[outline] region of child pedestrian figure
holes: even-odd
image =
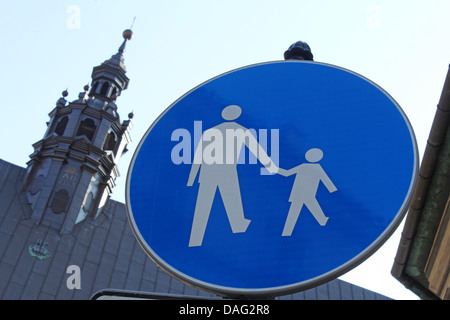
[[[330,193],[337,191],[336,187],[318,162],[323,158],[323,154],[322,150],[315,148],[306,151],[305,157],[308,162],[300,165],[289,170],[279,169],[278,173],[286,177],[296,174],[295,180],[291,192],[289,200],[291,204],[282,235],[283,236],[291,236],[302,208],[305,205],[320,225],[325,226],[329,218],[325,216],[316,198],[317,190],[321,180]]]

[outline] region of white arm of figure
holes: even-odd
[[[249,139],[244,141],[249,150],[253,153],[269,172],[273,174],[277,173],[279,169],[278,167],[272,160],[268,155],[264,149],[255,138],[253,135],[248,135]]]
[[[283,176],[287,177],[295,173],[293,169],[287,170],[280,168],[278,168],[278,170],[277,174],[279,174]]]
[[[200,164],[197,164],[193,163],[191,169],[189,177],[187,184],[187,186],[191,186],[193,185],[198,172],[200,168]]]
[[[337,191],[337,189],[333,182],[331,180],[325,172],[324,170],[321,178],[322,180],[322,181],[330,193]]]
[[[189,177],[187,184],[187,186],[191,186],[193,185],[198,172],[202,163],[202,146],[201,142],[200,142],[195,152],[193,161]]]

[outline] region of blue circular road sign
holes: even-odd
[[[377,250],[395,230],[406,212],[414,187],[418,170],[418,151],[412,127],[399,105],[381,87],[353,72],[323,63],[300,61],[276,61],[249,66],[228,72],[199,85],[171,105],[150,127],[141,141],[132,160],[128,174],[126,195],[128,216],[134,233],[144,250],[165,271],[184,282],[214,293],[230,297],[250,296],[265,297],[281,295],[310,288],[335,278],[359,264]]]

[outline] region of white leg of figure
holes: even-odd
[[[211,184],[204,182],[200,183],[194,215],[189,244],[189,247],[201,246],[209,218],[210,213],[217,187],[215,184]]]
[[[306,203],[305,204],[314,217],[321,226],[325,226],[326,225],[329,218],[325,216],[325,215],[319,204],[316,199],[317,198],[313,198],[313,199],[309,201]]]
[[[283,231],[282,236],[291,236],[294,228],[296,224],[300,213],[303,206],[303,202],[297,201],[295,202],[291,202],[291,204],[287,218],[285,224]]]
[[[243,208],[239,184],[238,180],[237,175],[235,180],[230,179],[230,183],[223,185],[219,185],[219,189],[224,205],[233,233],[242,233],[246,231],[251,221],[251,220],[245,218]]]

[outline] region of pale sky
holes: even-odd
[[[76,100],[84,85],[90,83],[92,69],[115,54],[122,41],[122,31],[130,27],[136,16],[133,28],[135,35],[125,51],[125,62],[130,80],[129,89],[123,92],[117,102],[121,119],[126,119],[129,112],[134,111],[132,138],[128,153],[121,158],[119,169],[121,174],[112,198],[124,202],[125,180],[129,164],[136,147],[146,131],[159,114],[185,93],[208,79],[233,69],[256,63],[283,59],[283,53],[294,41],[303,40],[311,46],[315,60],[349,69],[375,82],[390,94],[402,107],[414,128],[421,158],[424,150],[450,61],[449,21],[450,2],[446,0],[414,1],[379,1],[351,0],[339,1],[265,0],[213,1],[202,0],[128,1],[124,2],[100,0],[80,1],[12,1],[0,0],[2,46],[0,52],[2,97],[1,158],[12,163],[25,167],[33,150],[32,145],[44,136],[49,112],[53,109],[63,90],[69,89],[69,101]],[[360,266],[340,278],[396,299],[415,299],[414,295],[389,274],[398,245],[402,224],[397,231],[378,252]]]

